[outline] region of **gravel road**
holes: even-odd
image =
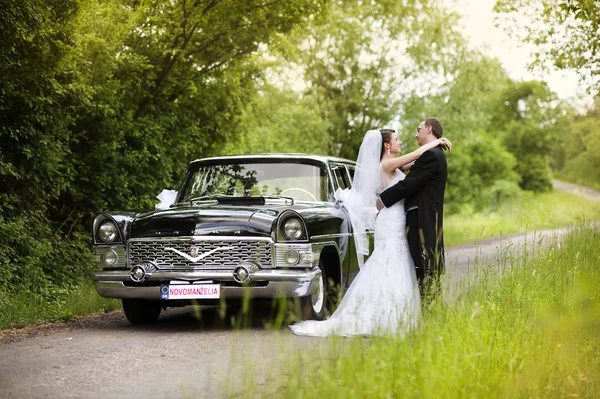
[[[201,398],[243,395],[244,378],[254,378],[254,383],[267,389],[273,386],[278,372],[279,365],[296,352],[317,346],[323,347],[327,340],[294,336],[288,329],[273,330],[266,327],[270,319],[268,312],[259,313],[258,307],[254,307],[253,323],[242,328],[235,328],[235,314],[229,314],[223,319],[214,308],[201,309],[190,307],[165,311],[157,323],[149,326],[132,326],[125,320],[120,311],[91,316],[73,323],[61,324],[49,324],[21,330],[7,330],[0,332],[0,398]],[[494,265],[502,261],[508,251],[518,255],[525,247],[530,251],[550,243],[554,237],[561,238],[569,229],[558,229],[512,235],[447,249],[447,265],[451,298],[454,291],[454,283],[464,276],[472,275],[476,265]],[[556,189],[574,190],[570,184],[554,181]],[[600,193],[592,192],[596,199],[600,199]],[[589,194],[586,189],[577,192]]]
[[[596,201],[600,200],[600,192],[597,191],[590,188],[577,185],[569,183],[556,180],[552,180],[552,184],[554,189],[561,191],[567,192],[578,195],[587,199],[594,200]]]

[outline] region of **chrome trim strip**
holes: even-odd
[[[317,235],[312,236],[311,239],[316,239],[331,238],[344,237],[353,236],[353,233],[341,233],[337,234],[333,234]]]
[[[316,267],[310,270],[280,270],[260,271],[253,274],[253,281],[269,281],[268,285],[263,287],[251,287],[221,286],[222,298],[239,298],[248,295],[259,298],[288,297],[303,297],[312,293],[316,288],[321,275],[321,270]],[[105,272],[94,273],[94,278],[97,292],[103,297],[124,299],[131,298],[154,300],[160,300],[160,286],[124,286],[123,281],[129,278],[129,271]],[[214,276],[219,278],[212,278],[209,272],[186,272],[180,274],[199,276],[201,280],[233,281],[233,273],[229,272],[224,273],[214,272]],[[165,281],[176,279],[171,271]],[[152,277],[157,276],[156,272]],[[221,274],[226,276],[217,276]]]
[[[172,237],[154,237],[132,238],[129,239],[128,242],[133,241],[139,241],[143,242],[146,241],[264,241],[272,244],[275,242],[269,237],[259,237],[237,236],[174,236],[176,237],[170,236]]]
[[[333,246],[336,250],[339,258],[341,255],[340,249],[338,243],[334,241],[325,241],[323,242],[317,242],[312,244],[313,246],[313,251],[316,252],[321,253],[324,247],[327,246]]]
[[[162,281],[181,280],[185,281],[202,280],[229,281],[235,281],[233,277],[233,271],[169,271],[167,272],[157,271],[148,276],[147,281]],[[311,280],[321,274],[320,268],[316,267],[309,270],[262,270],[252,273],[252,281],[302,281]],[[130,274],[129,270],[120,270],[118,271],[102,271],[93,273],[93,280],[96,282],[115,282],[130,281]]]
[[[271,153],[267,154],[256,154],[252,155],[250,154],[226,156],[219,156],[195,159],[189,163],[197,163],[210,161],[233,160],[260,160],[269,159],[286,161],[295,160],[311,160],[326,164],[331,161],[342,163],[347,163],[354,164],[357,162],[345,158],[330,156],[317,155],[294,153]]]
[[[314,279],[316,280],[299,282],[279,281],[270,282],[266,287],[241,287],[221,286],[221,293],[222,298],[228,299],[249,297],[254,298],[276,298],[285,297],[289,298],[298,297],[304,297],[314,292],[318,285],[318,279]],[[131,287],[125,286],[120,282],[100,282],[96,284],[96,290],[101,296],[109,298],[160,300],[160,287]],[[197,302],[202,303],[200,298]]]

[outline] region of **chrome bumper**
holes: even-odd
[[[268,282],[267,286],[257,287],[231,286],[221,286],[221,297],[226,298],[240,298],[248,295],[254,298],[293,297],[303,297],[312,293],[317,287],[321,272],[318,266],[308,270],[260,270],[252,274],[252,282]],[[102,271],[94,273],[93,278],[98,294],[104,297],[123,299],[135,298],[139,299],[160,300],[160,286],[124,285],[124,282],[131,281],[129,270],[119,271]],[[173,272],[154,272],[146,281],[160,281],[166,283],[174,280],[189,281],[200,281],[209,280],[215,283],[234,281],[233,272],[208,271]]]

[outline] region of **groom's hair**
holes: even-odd
[[[442,137],[443,133],[443,128],[441,124],[437,119],[432,117],[429,117],[424,120],[425,126],[430,127],[432,128],[432,132],[438,139]]]

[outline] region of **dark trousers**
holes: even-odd
[[[415,209],[406,213],[406,217],[407,239],[409,250],[415,266],[417,281],[419,285],[420,292],[422,297],[424,292],[423,287],[423,282],[425,275],[424,261],[420,242],[418,222],[418,210]]]
[[[422,234],[419,228],[418,210],[407,211],[406,216],[407,240],[410,252],[414,262],[417,280],[420,292],[422,298],[431,297],[437,295],[438,289],[433,289],[434,287],[438,288],[439,276],[435,276],[432,263],[435,261],[432,256],[426,256],[427,252],[422,242]]]

